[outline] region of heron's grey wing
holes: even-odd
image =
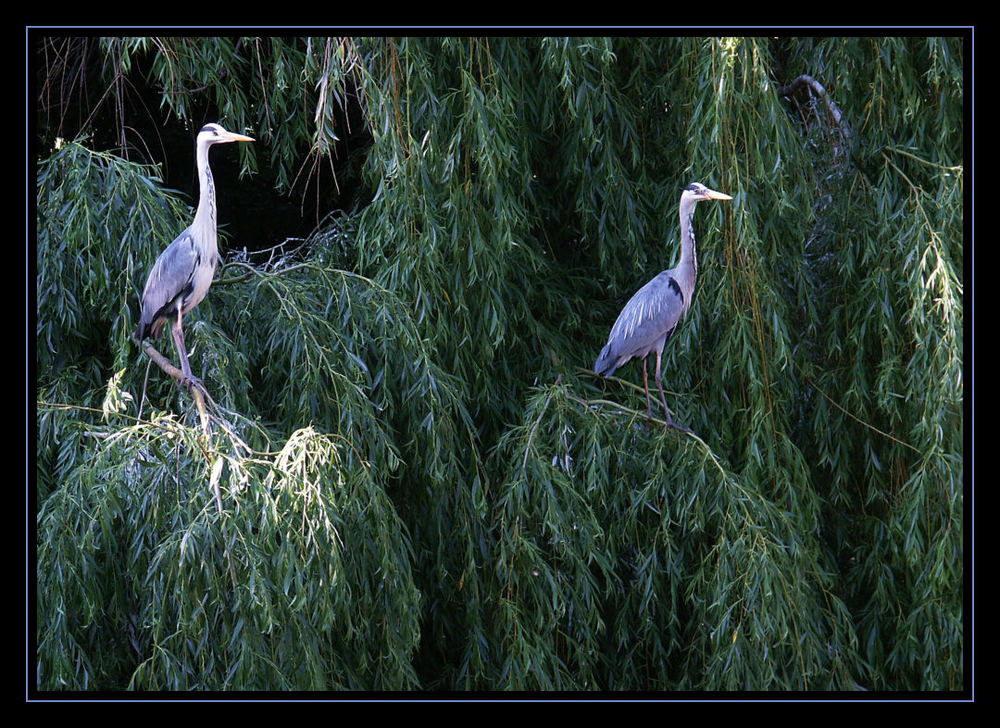
[[[158,319],[166,317],[173,313],[179,296],[185,295],[192,285],[192,281],[198,262],[198,254],[189,229],[185,229],[157,258],[147,280],[142,297],[142,309],[138,332],[140,339],[148,335],[150,329]]]
[[[680,320],[684,306],[683,294],[671,271],[664,271],[636,292],[623,309],[611,330],[608,341],[597,360],[594,369],[598,373],[608,376],[617,368],[635,357],[641,358],[653,351],[660,351]]]

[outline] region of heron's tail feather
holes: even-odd
[[[163,328],[165,320],[161,318],[150,321],[143,316],[140,316],[140,320],[133,335],[133,339],[140,344],[147,338],[159,338]]]
[[[612,375],[618,365],[618,357],[612,354],[610,343],[603,348],[594,365],[594,371],[601,376],[607,377]]]

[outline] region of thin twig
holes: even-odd
[[[885,150],[910,158],[920,163],[946,171],[953,172],[964,172],[964,165],[949,166],[937,163],[924,159],[912,153],[894,146],[885,147]]]
[[[613,401],[604,399],[587,400],[567,394],[566,398],[587,408],[599,405],[606,405],[612,407],[632,416],[634,420],[641,420],[651,422],[658,425],[662,425],[664,429],[668,429],[688,434],[692,437],[700,442],[705,443],[694,432],[686,428],[681,428],[673,426],[664,419],[656,417]]]
[[[804,379],[822,396],[839,410],[852,419],[861,425],[919,454],[920,450],[913,446],[889,434],[862,420],[847,410],[828,395],[806,375],[802,373]]]
[[[548,405],[552,398],[552,392],[550,391],[534,424],[529,434],[528,440],[525,449],[525,454],[522,463],[522,471],[525,469],[531,446],[534,438]],[[561,374],[556,378],[555,386],[560,386],[562,376]]]
[[[215,283],[216,286],[221,285],[228,285],[240,283],[250,279],[255,275],[284,275],[300,268],[310,268],[315,265],[309,262],[296,263],[283,268],[273,270],[263,271],[256,267],[243,261],[234,261],[225,262],[223,270],[230,267],[242,267],[251,271],[243,275],[226,278],[219,278]]]

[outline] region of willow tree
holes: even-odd
[[[963,39],[465,38],[161,39],[39,39],[41,116],[57,85],[78,90],[73,69],[90,68],[117,102],[87,115],[126,130],[131,88],[155,89],[165,120],[223,121],[260,139],[241,161],[282,190],[316,183],[331,165],[357,202],[293,245],[230,239],[212,292],[186,324],[193,365],[212,397],[205,417],[130,342],[139,288],[158,251],[186,224],[184,198],[164,188],[158,167],[97,146],[95,128],[76,129],[39,159],[37,194],[36,686],[41,689],[166,689],[959,690],[963,685]],[[699,280],[693,308],[664,353],[665,384],[686,434],[649,422],[635,364],[603,381],[589,368],[626,297],[676,257],[679,190],[694,179],[733,195],[733,203],[699,213]],[[346,134],[364,139],[344,153]],[[42,134],[55,128],[47,105]]]

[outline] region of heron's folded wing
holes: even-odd
[[[198,254],[188,228],[180,235],[161,253],[156,261],[147,280],[143,294],[140,327],[143,331],[161,316],[168,315],[175,306],[177,298],[182,295],[190,288],[198,262]]]
[[[683,295],[679,286],[668,270],[664,271],[636,292],[623,309],[612,329],[608,340],[622,342],[618,347],[621,355],[633,351],[633,355],[643,355],[647,352],[637,353],[642,349],[649,346],[673,330],[680,319],[683,309]]]

